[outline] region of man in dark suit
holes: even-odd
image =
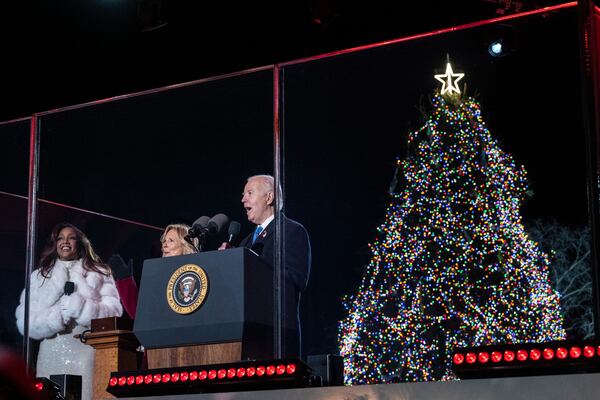
[[[301,343],[299,311],[299,304],[302,291],[306,288],[311,266],[311,248],[308,233],[302,225],[280,213],[284,235],[282,244],[283,250],[281,265],[284,273],[285,294],[283,307],[284,311],[283,328],[284,335],[283,340],[283,355],[287,357],[301,357]],[[240,245],[251,249],[270,265],[274,265],[275,217],[275,198],[276,194],[273,177],[269,175],[257,175],[248,178],[243,193],[241,201],[246,211],[248,220],[257,225],[256,230],[241,241]],[[219,249],[224,249],[229,247],[225,242]],[[278,190],[279,196],[282,191]]]

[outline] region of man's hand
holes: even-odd
[[[217,249],[220,250],[224,250],[232,248],[233,246],[227,242],[223,242],[219,248]]]

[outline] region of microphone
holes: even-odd
[[[208,221],[208,225],[207,229],[209,234],[212,234],[221,233],[226,225],[229,223],[229,219],[225,214],[219,213],[214,216]]]
[[[74,282],[70,281],[66,281],[64,287],[64,295],[70,296],[75,290],[75,286]]]
[[[240,232],[240,228],[241,226],[239,222],[235,221],[231,221],[228,232],[229,236],[228,242],[230,245],[232,241]]]
[[[210,218],[207,216],[202,216],[196,220],[192,225],[192,226],[188,231],[188,235],[186,235],[190,238],[193,238],[201,236],[207,233],[208,231],[208,227]]]

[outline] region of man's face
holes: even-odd
[[[257,225],[260,224],[273,214],[273,206],[272,208],[274,197],[272,191],[268,189],[268,185],[259,178],[254,178],[247,182],[244,188],[241,201],[247,213],[247,217],[249,221]]]

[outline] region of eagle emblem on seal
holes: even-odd
[[[168,282],[166,293],[167,302],[170,308],[177,313],[182,314],[188,314],[194,312],[203,304],[207,297],[209,284],[207,274],[200,266],[193,264],[187,264],[178,268],[171,276]]]

